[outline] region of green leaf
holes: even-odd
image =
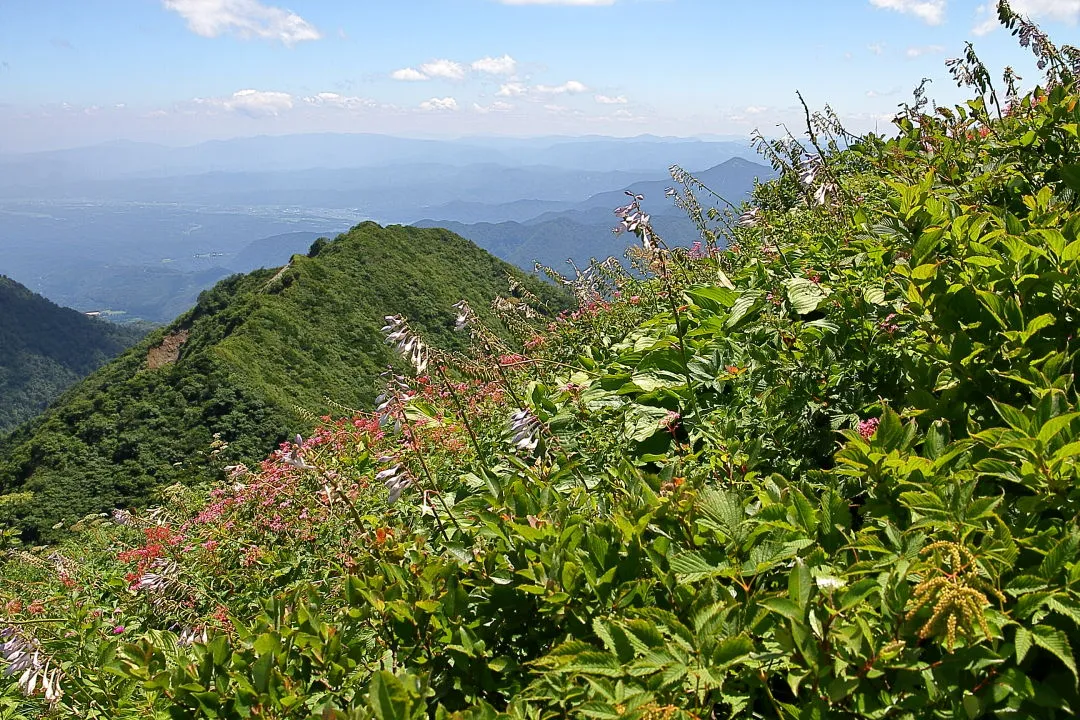
[[[735,637],[726,639],[722,642],[716,651],[713,656],[713,662],[719,666],[726,666],[739,659],[751,654],[754,648],[752,640],[743,634]]]
[[[804,315],[815,311],[828,294],[822,287],[806,278],[791,278],[784,282],[787,298],[793,309],[799,314]]]
[[[723,570],[711,564],[697,553],[692,551],[682,553],[673,557],[670,562],[672,570],[682,582],[694,582],[720,575]]]
[[[628,439],[635,442],[642,442],[648,439],[661,430],[661,423],[667,416],[669,411],[663,408],[638,404],[634,403],[629,406],[626,419],[627,426],[626,431]]]
[[[803,623],[803,609],[790,599],[772,597],[774,598],[765,598],[759,601],[760,605],[789,619],[795,622]]]
[[[1042,443],[1047,444],[1061,431],[1071,425],[1073,421],[1080,417],[1080,412],[1074,412],[1052,418],[1043,425],[1040,429],[1037,436],[1037,440]]]
[[[863,298],[868,304],[875,305],[884,305],[886,300],[886,294],[884,289],[880,287],[870,286],[864,289]]]
[[[1030,434],[1030,421],[1023,412],[1005,403],[1000,403],[995,400],[991,399],[991,401],[1001,418],[1011,427],[1027,436]]]
[[[969,720],[975,720],[982,712],[981,704],[979,698],[975,695],[969,692],[965,692],[962,702],[965,712]]]
[[[1047,553],[1042,562],[1039,569],[1040,576],[1048,580],[1054,579],[1061,571],[1067,562],[1075,559],[1080,539],[1075,535],[1069,535],[1062,539],[1052,550]]]
[[[408,720],[410,708],[410,699],[404,685],[398,678],[388,671],[378,671],[373,675],[369,687],[369,704],[375,718],[379,720]]]
[[[698,306],[711,311],[718,312],[732,307],[739,296],[734,290],[722,287],[700,287],[687,290],[686,294]]]
[[[1063,595],[1049,597],[1046,601],[1046,606],[1052,610],[1070,619],[1080,629],[1080,604],[1068,597]]]
[[[610,677],[617,677],[622,675],[621,665],[615,657],[609,653],[597,651],[581,652],[575,656],[567,663],[559,667],[558,671],[566,673],[578,673],[588,675],[596,675]]]
[[[1033,646],[1033,640],[1030,631],[1023,627],[1018,627],[1015,636],[1014,642],[1017,664],[1022,663],[1027,654]]]
[[[810,570],[802,558],[798,558],[795,562],[795,567],[790,571],[788,579],[788,592],[790,599],[802,610],[804,611],[809,601],[813,582]]]
[[[1039,625],[1032,629],[1032,639],[1036,645],[1056,656],[1072,673],[1076,682],[1080,684],[1080,678],[1072,651],[1067,636],[1063,631],[1043,625]]]
[[[936,263],[929,263],[918,266],[911,271],[911,278],[917,282],[928,282],[936,276],[938,267]]]
[[[1056,173],[1061,182],[1074,191],[1080,192],[1080,164],[1069,164],[1056,169]]]
[[[761,291],[753,291],[749,290],[743,292],[731,307],[730,313],[725,323],[726,329],[733,329],[757,307],[762,297]]]

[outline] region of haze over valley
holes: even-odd
[[[292,254],[305,252],[317,236],[335,236],[361,221],[450,227],[496,255],[531,271],[535,261],[568,269],[564,261],[587,262],[591,256],[621,255],[626,239],[612,237],[613,209],[623,203],[626,188],[641,193],[671,243],[688,245],[700,238],[696,229],[663,193],[672,183],[667,164],[684,164],[735,206],[747,197],[755,179],[772,177],[746,142],[648,137],[625,139],[596,137],[516,139],[489,138],[437,141],[358,134],[322,134],[235,139],[179,148],[120,142],[73,150],[0,155],[0,234],[6,246],[5,271],[14,279],[59,304],[124,320],[168,321],[192,305],[198,293],[229,274],[285,264]]]

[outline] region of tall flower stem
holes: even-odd
[[[452,399],[464,426],[466,428],[477,456],[481,463],[487,470],[487,466],[476,435],[469,421],[463,405],[458,394],[450,382],[441,366],[436,365],[436,371]]]
[[[687,329],[684,325],[682,317],[674,298],[674,287],[666,271],[666,262],[664,258],[664,249],[659,247],[656,251],[661,271],[661,278],[664,286],[666,298],[675,323],[680,355],[681,365],[689,398],[690,405],[696,420],[699,414],[696,398],[696,389],[689,370],[685,339]]]
[[[419,443],[417,433],[405,414],[403,407],[401,413],[404,425],[408,429],[412,450],[430,487],[431,492],[436,496],[454,527],[461,533],[461,528],[442,495],[439,489],[419,447]],[[435,519],[443,538],[449,543],[449,538],[441,521],[436,514]]]

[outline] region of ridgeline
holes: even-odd
[[[196,483],[219,476],[221,465],[258,462],[283,439],[312,426],[312,419],[337,407],[368,407],[377,393],[376,379],[394,359],[379,330],[386,314],[404,312],[430,343],[448,349],[461,348],[465,340],[447,319],[453,304],[464,298],[484,317],[495,296],[508,294],[507,277],[512,276],[557,307],[564,302],[553,287],[531,278],[448,231],[363,223],[331,242],[317,241],[308,256],[295,255],[285,268],[232,276],[201,295],[195,307],[71,389],[53,407],[0,442],[0,496],[20,493],[21,502],[0,503],[0,521],[21,528],[30,540],[58,537],[53,524],[73,521],[90,512],[146,503],[155,489],[177,482]]]

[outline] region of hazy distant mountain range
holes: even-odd
[[[539,165],[571,169],[655,171],[676,164],[707,168],[731,157],[755,158],[747,142],[656,137],[614,138],[599,136],[519,138],[468,138],[456,140],[424,140],[372,134],[336,134],[328,133],[242,138],[207,142],[187,147],[170,147],[146,143],[116,142],[89,147],[0,156],[0,197],[12,188],[43,187],[98,180],[165,177],[221,172],[261,172],[391,166],[411,164],[528,166]]]
[[[671,242],[693,242],[695,231],[664,196],[672,163],[700,173],[701,180],[735,204],[745,199],[756,177],[771,177],[771,170],[747,159],[755,157],[747,143],[666,138],[469,138],[455,141],[406,139],[375,135],[324,134],[234,139],[178,148],[135,143],[115,143],[69,150],[0,156],[0,235],[5,251],[0,270],[58,303],[82,310],[116,310],[130,317],[165,323],[193,304],[199,292],[231,273],[284,264],[291,254],[305,252],[315,237],[336,235],[363,220],[449,227],[509,261],[531,270],[534,260],[555,263],[623,252],[625,239],[611,237],[612,209],[623,202],[627,187],[646,196],[647,207]]]

